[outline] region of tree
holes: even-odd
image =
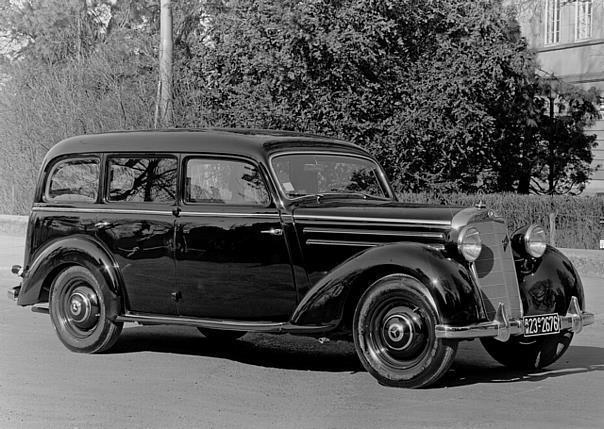
[[[172,6],[170,0],[161,0],[160,37],[159,62],[159,80],[157,100],[154,124],[156,128],[160,124],[165,127],[171,125],[173,120],[173,87],[172,76],[173,54],[173,37]]]
[[[157,64],[157,25],[155,1],[85,1],[72,0],[65,2],[31,0],[22,2],[6,2],[1,4],[0,33],[10,39],[11,51],[5,51],[4,61],[0,62],[0,73],[3,77],[0,87],[0,204],[14,212],[25,213],[29,208],[39,166],[46,151],[55,143],[69,136],[120,129],[151,128],[153,123],[153,109]],[[149,2],[148,10],[142,7]]]
[[[178,65],[177,102],[180,106],[177,118],[181,126],[219,125],[296,129],[346,138],[366,147],[382,161],[400,190],[529,191],[544,170],[539,167],[547,155],[541,148],[547,125],[542,110],[542,90],[536,73],[536,61],[521,35],[513,12],[494,0],[486,1],[341,0],[336,2],[258,1],[233,0],[205,5],[206,14],[196,31],[184,36],[187,54]],[[550,167],[556,184],[571,176],[580,181],[583,176],[572,162],[573,168]],[[578,155],[591,146],[588,141],[576,138],[567,140]],[[564,148],[558,144],[558,157]]]
[[[534,158],[531,191],[536,193],[559,194],[581,192],[593,171],[590,165],[593,159],[592,149],[596,147],[596,135],[585,135],[585,128],[593,124],[599,115],[596,106],[598,99],[598,93],[594,90],[587,92],[550,77],[540,78],[542,84],[541,99],[546,99],[540,113],[540,132],[535,146],[537,154]]]

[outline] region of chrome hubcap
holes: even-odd
[[[427,323],[421,310],[417,307],[405,304],[392,306],[392,301],[383,303],[382,308],[376,309],[373,319],[373,333],[369,340],[369,346],[382,361],[393,368],[400,369],[411,367],[419,361],[425,352],[429,341],[428,336]]]
[[[95,326],[99,318],[99,307],[98,298],[94,290],[87,286],[76,286],[66,300],[67,306],[67,319],[72,326],[81,330],[88,330]]]
[[[414,332],[413,324],[407,315],[395,314],[387,318],[384,324],[384,339],[389,348],[396,350],[404,350],[413,342]]]

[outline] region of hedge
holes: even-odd
[[[507,219],[508,227],[511,232],[524,225],[532,223],[539,223],[544,227],[550,240],[554,240],[555,246],[564,248],[595,249],[599,248],[600,239],[604,239],[604,226],[600,223],[604,216],[604,198],[600,197],[576,196],[560,196],[520,195],[512,193],[492,194],[444,194],[440,195],[425,193],[401,193],[398,198],[403,202],[441,204],[470,207],[476,205],[480,201],[484,202],[486,206]],[[550,226],[554,225],[553,235]]]

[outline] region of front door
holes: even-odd
[[[179,315],[211,318],[274,321],[288,320],[296,304],[296,290],[293,280],[289,256],[279,212],[270,199],[266,183],[258,169],[253,163],[241,159],[191,156],[184,159],[184,191],[182,209],[176,223],[176,271],[180,296],[177,303]]]

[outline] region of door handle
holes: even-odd
[[[100,229],[106,229],[111,227],[114,225],[110,222],[106,221],[100,221],[94,224],[95,228]]]
[[[282,236],[283,234],[283,230],[279,228],[270,228],[272,229],[260,231],[263,234],[267,234],[277,236]]]

